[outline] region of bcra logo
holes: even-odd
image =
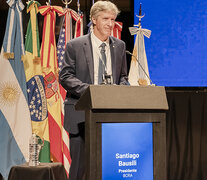
[[[134,176],[130,173],[126,173],[128,174],[123,174],[124,179],[125,178],[130,178]]]

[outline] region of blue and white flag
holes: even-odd
[[[129,74],[128,76],[130,85],[138,86],[141,85],[149,85],[151,84],[149,74],[147,58],[145,50],[144,36],[148,37],[149,39],[151,35],[151,31],[147,29],[145,29],[134,27],[129,27],[129,32],[130,30],[131,35],[136,35],[136,38],[133,51],[133,55],[131,61],[130,67]]]
[[[7,2],[9,5],[9,9],[6,28],[2,49],[0,57],[0,153],[0,157],[1,161],[0,166],[0,172],[5,180],[7,180],[10,170],[12,166],[25,163],[29,158],[29,139],[32,133],[31,122],[30,114],[27,101],[26,82],[22,57],[24,54],[23,32],[22,29],[22,18],[21,11],[23,10],[24,6],[20,0],[8,0]]]

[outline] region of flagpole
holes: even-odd
[[[139,15],[135,15],[139,18],[139,21],[138,25],[133,25],[136,26],[139,28],[141,28],[141,20],[145,15],[142,16],[142,8],[141,10],[142,3],[140,3]]]
[[[83,14],[83,13],[80,9],[80,4],[79,0],[77,0],[77,11],[80,16],[84,15]]]
[[[135,45],[134,46],[133,54],[132,56],[138,61],[135,63],[131,63],[131,64],[128,77],[129,77],[129,81],[131,85],[153,85],[151,79],[149,78],[149,74],[147,61],[144,44],[144,36],[148,37],[149,38],[151,34],[151,31],[146,29],[142,29],[141,22],[142,18],[146,15],[142,15],[141,2],[140,4],[139,15],[135,15],[139,18],[139,23],[133,27],[129,27],[129,28],[131,35],[136,35]],[[145,70],[142,69],[143,66]],[[134,55],[135,52],[136,55]],[[144,72],[144,76],[143,74]]]
[[[141,28],[141,23],[142,15],[141,17],[142,13],[141,5],[142,5],[140,2],[139,17],[138,15],[139,19],[138,28],[141,29],[142,27]],[[140,40],[140,36],[138,35],[137,34],[138,38],[138,48],[137,46],[138,50],[137,48],[138,54],[138,59],[140,62],[140,52],[141,54],[140,49],[140,42],[141,44]],[[142,66],[138,66],[138,68],[139,70],[139,67],[143,67]],[[139,71],[140,73],[140,70]],[[145,70],[144,71],[145,73]],[[139,83],[139,80],[138,81]]]
[[[65,8],[68,8],[68,6],[72,1],[73,0],[67,1],[69,0],[62,0],[63,4],[65,4]]]
[[[77,2],[77,11],[79,15],[80,13],[80,5],[79,0]]]
[[[45,3],[47,4],[45,5],[50,6],[51,4],[51,0],[47,0],[49,1]]]

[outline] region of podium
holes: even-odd
[[[166,112],[168,109],[168,104],[164,87],[155,87],[147,86],[143,87],[139,86],[95,85],[97,86],[91,85],[81,97],[75,106],[76,110],[85,110],[85,137],[86,159],[86,180],[102,180],[102,124],[109,123],[130,123],[152,123],[153,149],[153,180],[166,180]]]

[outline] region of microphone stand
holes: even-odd
[[[134,57],[136,60],[138,64],[141,68],[144,73],[147,77],[150,82],[150,86],[155,86],[155,83],[154,85],[152,81],[142,66],[137,58],[137,57],[127,50],[126,49],[126,53]]]
[[[100,84],[105,85],[111,85],[112,84],[112,80],[111,75],[109,75],[105,73],[103,75],[103,82]]]

